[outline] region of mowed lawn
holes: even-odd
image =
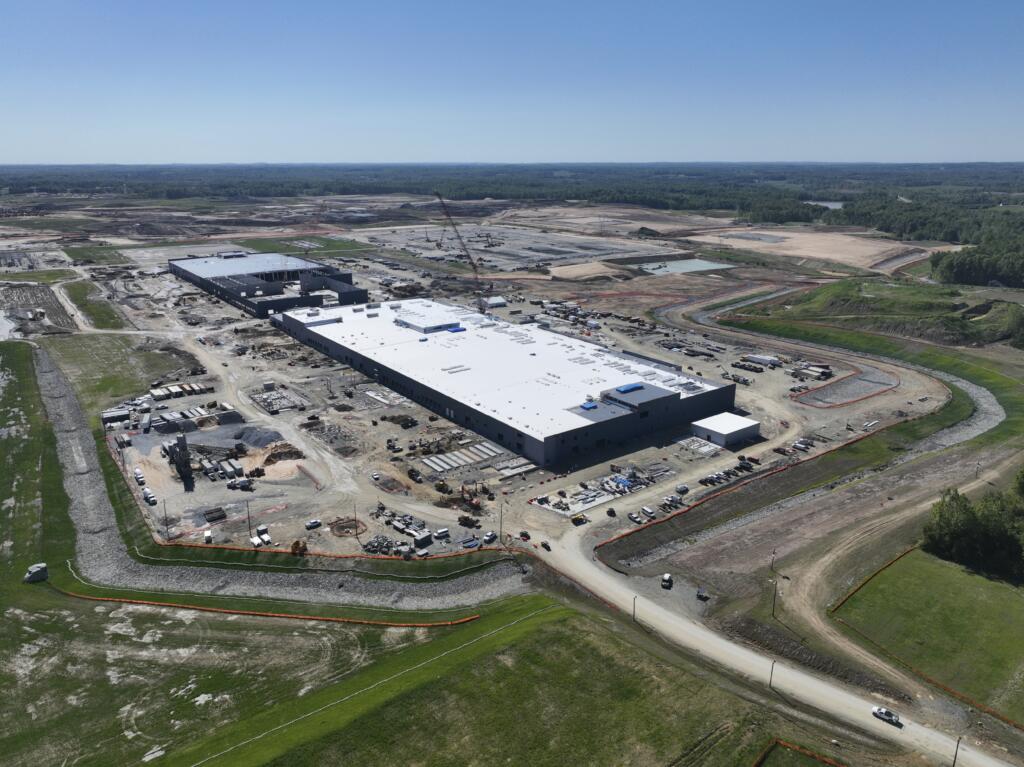
[[[1024,719],[1024,589],[976,575],[959,566],[916,550],[874,578],[837,612],[838,617],[910,665],[942,683],[1020,722]]]

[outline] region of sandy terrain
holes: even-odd
[[[694,230],[705,230],[733,225],[732,219],[712,217],[682,212],[659,211],[626,205],[602,205],[578,204],[574,205],[556,205],[537,208],[518,208],[505,211],[491,218],[491,222],[517,225],[584,234],[611,236],[623,236],[631,234],[641,227],[652,229],[664,235],[677,235]]]
[[[567,280],[585,280],[597,278],[613,278],[622,276],[626,273],[624,269],[602,262],[590,262],[549,268],[550,273],[553,278]]]
[[[693,241],[768,254],[794,258],[811,258],[870,270],[877,263],[891,259],[909,250],[920,250],[913,246],[890,240],[861,235],[831,232],[819,232],[809,228],[787,227],[768,227],[764,228],[734,228],[691,237]]]

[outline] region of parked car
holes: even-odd
[[[488,531],[483,537],[483,544],[489,544],[493,542],[497,539],[497,534],[493,531]]]
[[[634,512],[630,512],[627,517],[632,521],[637,524],[642,524],[643,522],[642,518]]]
[[[311,530],[321,527],[322,523],[320,519],[313,519],[305,522],[305,530]]]
[[[671,589],[673,585],[673,576],[669,573],[664,573],[661,578],[661,587],[664,589]]]
[[[541,547],[547,551],[551,552],[551,547],[549,543],[546,541],[542,541],[541,543]]]
[[[529,541],[531,537],[529,533],[529,532],[525,531],[525,530],[520,532],[519,536],[522,541]]]

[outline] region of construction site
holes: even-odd
[[[782,657],[804,657],[779,634],[752,629],[732,613],[762,599],[765,562],[827,545],[844,525],[866,524],[890,501],[885,485],[859,464],[841,482],[836,476],[847,452],[897,427],[929,422],[966,390],[978,413],[964,424],[896,457],[891,466],[959,444],[1000,418],[965,382],[882,357],[737,331],[719,320],[767,297],[780,305],[832,278],[840,266],[868,267],[901,254],[859,235],[830,233],[828,257],[772,261],[773,235],[722,219],[617,206],[528,205],[419,196],[380,196],[260,210],[261,227],[205,223],[193,242],[95,232],[88,242],[60,245],[60,234],[10,227],[1,243],[0,310],[4,335],[46,340],[46,349],[75,383],[89,424],[119,475],[134,518],[119,522],[158,546],[162,556],[196,558],[205,574],[175,574],[174,587],[190,591],[200,583],[248,598],[260,593],[352,605],[450,609],[529,590],[533,560],[586,589],[599,588],[630,609],[613,584],[627,582],[649,610],[664,609]],[[67,350],[76,338],[125,350],[124,371]],[[490,556],[466,566],[468,574],[411,588],[424,569],[463,557]],[[890,690],[873,676],[832,666],[814,656],[808,664],[874,690]],[[83,280],[95,286],[89,300],[109,308],[116,325],[100,325],[95,310],[70,287]],[[274,581],[215,566],[278,567]],[[741,258],[728,252],[749,233],[759,245]],[[842,520],[821,505],[824,492],[842,498]],[[389,581],[351,574],[387,566]],[[951,467],[935,456],[934,482]],[[106,560],[93,573],[117,569]]]

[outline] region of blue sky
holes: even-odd
[[[69,2],[0,0],[0,163],[71,162],[479,162],[795,160],[878,161],[1024,160],[1024,2],[769,2],[529,2],[258,2]]]

